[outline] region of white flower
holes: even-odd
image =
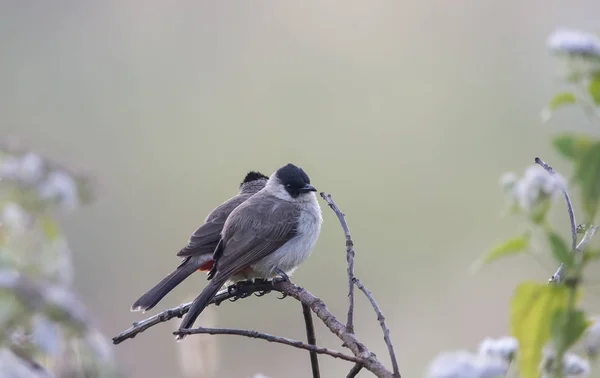
[[[578,378],[587,377],[590,373],[590,365],[587,360],[573,353],[564,354],[562,374],[564,378]],[[545,357],[541,364],[542,376],[547,377],[552,376],[552,370],[554,365],[553,361],[555,357],[553,350],[544,350]]]
[[[1,165],[0,170],[2,177],[3,178],[11,180],[15,180],[18,178],[19,174],[20,167],[20,163],[19,159],[13,156],[9,156],[4,159]]]
[[[497,339],[487,338],[482,341],[479,347],[479,354],[494,357],[498,357],[510,362],[512,361],[518,349],[518,341],[512,337],[507,336]]]
[[[590,366],[589,362],[585,359],[575,354],[569,353],[564,356],[563,365],[563,375],[570,377],[584,377],[590,375]]]
[[[600,56],[600,38],[592,34],[572,29],[564,28],[559,28],[548,37],[547,44],[550,50],[559,53]]]
[[[583,342],[586,352],[589,357],[596,357],[600,348],[600,323],[597,318],[593,318],[594,322],[586,331]]]
[[[565,186],[565,181],[563,177],[557,173],[551,174],[542,167],[536,164],[527,167],[522,178],[519,179],[514,173],[506,173],[501,176],[500,182],[511,203],[516,203],[522,209],[526,211],[533,211],[540,202],[556,194],[561,192],[561,188]]]
[[[59,353],[61,346],[61,335],[57,324],[51,321],[46,317],[40,314],[37,314],[32,317],[32,330],[31,337],[34,343],[45,353],[51,356],[55,356]]]
[[[534,164],[526,168],[523,179],[522,180],[532,188],[537,189],[540,194],[547,195],[549,196],[558,193],[565,184],[565,179],[557,173],[551,174],[542,167],[536,164]]]
[[[44,164],[42,159],[37,155],[33,153],[28,153],[21,158],[19,166],[19,179],[24,183],[29,184],[33,184],[39,180],[42,176],[44,172]]]
[[[508,369],[508,364],[504,359],[482,355],[476,355],[466,351],[458,351],[456,352],[442,353],[431,362],[426,377],[429,378],[493,378],[504,377]]]
[[[62,207],[69,211],[74,210],[78,203],[78,189],[75,180],[68,174],[59,170],[50,173],[44,182],[39,186],[39,193],[42,198],[48,200],[58,200]]]
[[[19,204],[12,202],[8,202],[4,207],[2,211],[2,225],[8,228],[12,232],[17,235],[22,234],[26,231],[30,221],[30,216],[22,208]]]

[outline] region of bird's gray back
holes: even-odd
[[[221,237],[221,233],[226,220],[233,210],[254,194],[253,193],[240,193],[236,196],[223,203],[216,208],[206,217],[205,222],[191,235],[188,244],[176,255],[183,257],[194,255],[208,254],[212,254],[217,244]]]
[[[272,253],[296,235],[300,210],[296,203],[279,200],[263,190],[259,192],[234,210],[226,221],[222,234],[223,247],[219,255],[215,256],[218,266],[217,271],[222,274],[233,274]]]

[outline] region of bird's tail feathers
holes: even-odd
[[[193,257],[187,261],[185,261],[171,273],[163,279],[146,293],[139,298],[131,307],[131,311],[147,311],[156,306],[160,300],[199,268],[206,259],[198,259]]]
[[[191,328],[200,314],[208,305],[211,300],[227,280],[226,276],[223,278],[217,275],[203,290],[199,296],[193,301],[188,312],[184,317],[179,327],[180,330]],[[184,335],[179,335],[175,338],[180,341],[186,336]]]

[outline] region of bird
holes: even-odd
[[[238,194],[215,208],[206,218],[204,222],[191,236],[187,245],[176,254],[183,259],[177,268],[137,300],[131,307],[131,311],[148,311],[157,305],[164,297],[184,280],[196,271],[204,271],[209,272],[213,266],[213,253],[221,237],[221,232],[227,218],[234,209],[262,189],[266,184],[269,177],[257,171],[250,171],[245,176],[239,187]]]
[[[213,255],[214,263],[208,275],[209,283],[192,303],[187,313],[180,324],[179,331],[191,328],[197,318],[222,286],[228,281],[234,282],[255,279],[270,279],[279,275],[286,279],[310,256],[319,236],[323,220],[321,210],[315,194],[316,189],[303,169],[290,163],[275,171],[269,178],[265,187],[232,211],[225,223],[221,232],[221,237]],[[176,339],[181,340],[186,336],[179,333]]]

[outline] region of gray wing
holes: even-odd
[[[229,276],[241,270],[274,252],[297,234],[297,222],[300,212],[298,207],[293,203],[279,200],[269,195],[256,195],[233,211],[226,223],[225,230],[219,248],[215,251],[213,273]]]
[[[237,195],[219,206],[208,215],[205,221],[191,236],[188,244],[177,253],[177,256],[184,257],[203,254],[212,254],[214,251],[221,237],[221,232],[226,220],[233,210],[250,197],[250,195]]]

